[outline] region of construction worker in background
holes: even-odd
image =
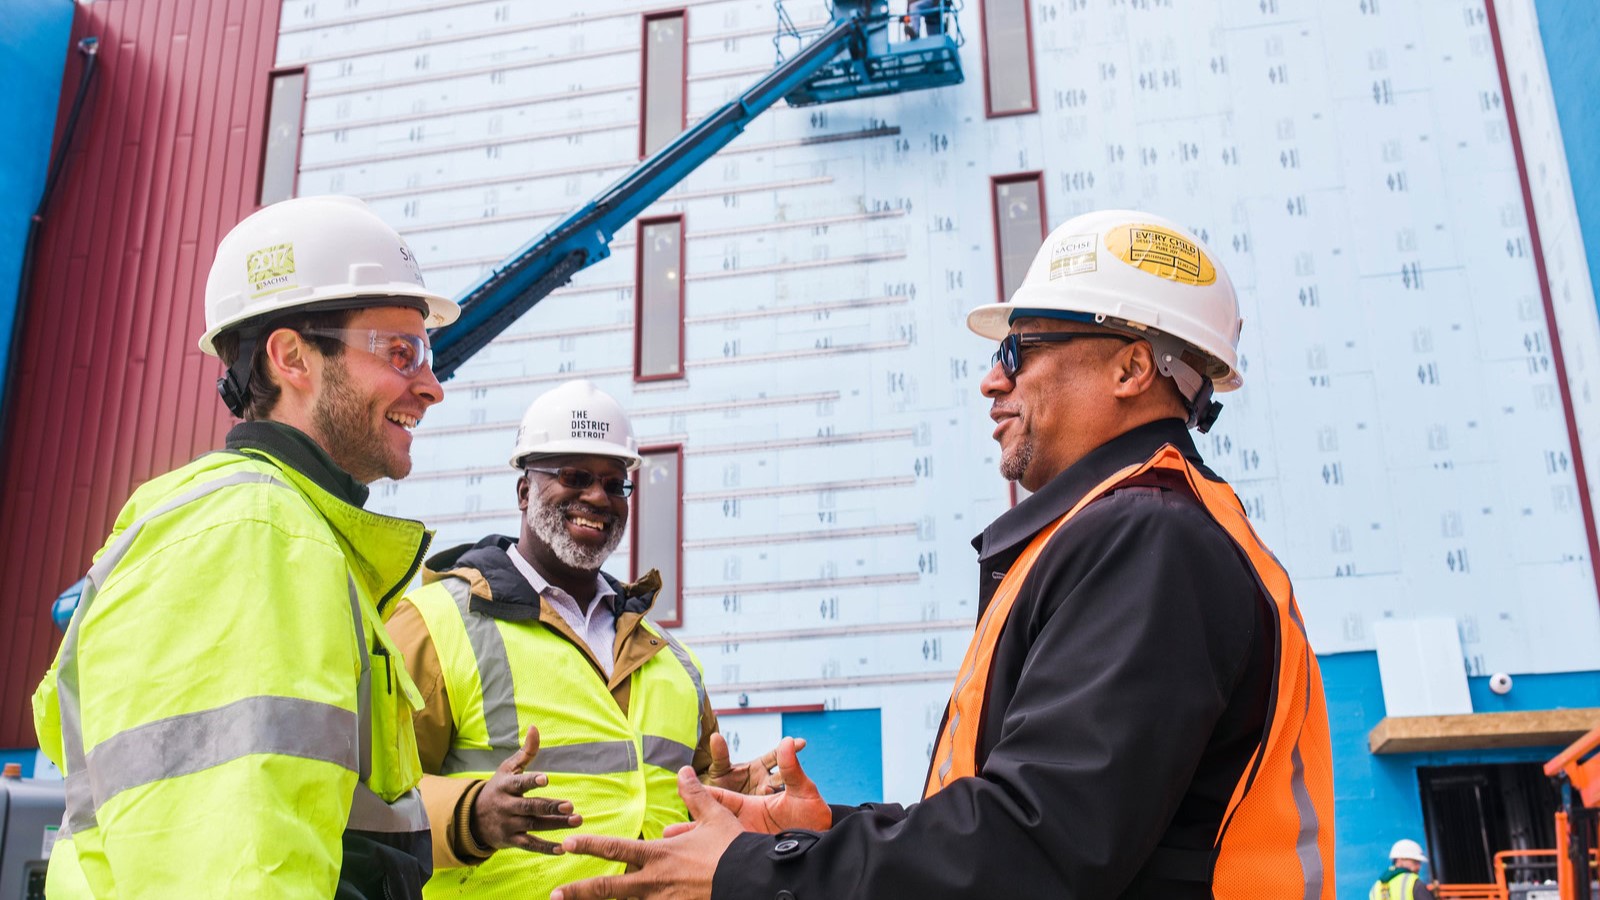
[[[1429,886],[1420,880],[1421,866],[1428,861],[1417,841],[1403,838],[1394,844],[1389,854],[1392,864],[1377,880],[1369,893],[1369,900],[1434,900],[1434,896]]]
[[[205,287],[205,331],[198,344],[227,367],[218,389],[240,423],[227,432],[225,448],[148,481],[129,498],[95,563],[58,655],[33,700],[40,746],[66,775],[67,814],[47,870],[51,900],[81,897],[419,897],[431,866],[411,717],[419,697],[380,621],[420,566],[432,535],[419,523],[364,511],[369,482],[410,473],[412,430],[443,393],[431,370],[427,331],[457,318],[457,305],[425,287],[416,261],[399,234],[353,197],[312,197],[270,205],[238,223],[220,243]]]
[[[1331,757],[1322,684],[1286,574],[1256,536],[1230,487],[1204,466],[1187,428],[1209,429],[1220,408],[1210,395],[1240,387],[1238,304],[1229,278],[1198,239],[1171,221],[1139,212],[1109,211],[1073,218],[1049,235],[1010,303],[982,306],[969,315],[969,328],[1001,343],[980,389],[991,401],[1002,474],[1034,493],[995,520],[974,542],[979,558],[979,619],[934,745],[923,799],[915,805],[829,808],[781,742],[779,761],[788,789],[773,797],[740,797],[679,778],[694,823],[652,843],[575,835],[564,848],[637,865],[639,871],[566,885],[556,899],[750,897],[990,898],[1333,899],[1334,836]]]
[[[641,464],[629,419],[612,396],[581,380],[568,382],[538,397],[526,410],[510,457],[522,519],[517,539],[495,535],[441,552],[428,561],[421,587],[401,602],[387,624],[425,701],[415,723],[424,777],[421,788],[432,823],[436,875],[426,888],[427,897],[544,897],[561,883],[623,868],[591,857],[561,855],[557,842],[574,826],[621,837],[659,837],[666,826],[687,820],[676,786],[676,770],[686,765],[713,784],[741,792],[771,792],[780,782],[768,779],[776,751],[754,764],[730,765],[727,743],[718,732],[698,660],[665,629],[646,617],[662,584],[653,568],[635,583],[623,583],[600,570],[625,535],[634,472]],[[536,752],[540,776],[523,772]],[[529,833],[556,829],[564,834],[544,837]]]

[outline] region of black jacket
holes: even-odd
[[[829,832],[739,836],[720,860],[714,877],[713,900],[783,897],[787,900],[988,898],[1070,900],[1209,898],[1209,852],[1231,794],[1265,728],[1274,666],[1274,634],[1270,609],[1239,549],[1180,483],[1166,482],[1121,488],[1091,503],[1053,538],[1025,581],[997,644],[977,755],[980,777],[960,779],[921,804],[837,808]],[[1200,458],[1181,421],[1165,420],[1140,427],[1101,446],[997,520],[978,538],[980,606],[986,606],[1005,573],[1033,537],[1104,479],[1171,442],[1198,466]]]

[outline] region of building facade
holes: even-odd
[[[1594,507],[1600,460],[1600,336],[1590,267],[1600,212],[1593,157],[1572,149],[1600,140],[1581,71],[1598,27],[1531,0],[1325,4],[1307,0],[973,0],[959,14],[966,82],[955,87],[798,109],[775,107],[614,239],[611,258],[582,272],[462,368],[417,433],[413,476],[375,487],[373,508],[428,521],[441,547],[517,529],[513,471],[503,463],[523,407],[567,378],[590,378],[630,408],[648,462],[615,575],[660,568],[670,586],[656,612],[699,652],[736,755],[760,751],[785,732],[814,738],[804,757],[833,801],[913,800],[976,612],[972,536],[1018,498],[1001,478],[979,383],[994,347],[964,329],[968,309],[1007,296],[1051,225],[1093,208],[1146,208],[1190,225],[1225,263],[1242,295],[1244,386],[1199,446],[1291,572],[1326,679],[1335,742],[1341,896],[1362,896],[1395,838],[1423,839],[1449,881],[1473,881],[1488,859],[1460,837],[1478,822],[1540,822],[1545,797],[1527,775],[1600,700],[1600,604]],[[432,287],[460,293],[550,224],[766,73],[793,46],[766,0],[652,4],[594,0],[569,8],[497,0],[283,0],[273,60],[250,83],[262,153],[258,200],[333,192],[359,195],[406,234]],[[786,0],[800,29],[827,21],[822,0]],[[1509,694],[1489,689],[1494,673],[1513,676]]]

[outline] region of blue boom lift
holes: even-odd
[[[888,0],[830,0],[831,21],[821,28],[802,30],[793,25],[782,0],[774,0],[780,27],[774,39],[779,65],[751,88],[674,139],[602,193],[534,238],[457,299],[463,311],[457,322],[433,334],[434,370],[441,382],[453,376],[458,367],[551,292],[568,283],[575,273],[608,257],[615,233],[735,138],[755,118],[782,98],[792,106],[806,106],[958,84],[964,79],[958,51],[963,41],[957,18],[961,0],[924,1],[913,15],[891,16]],[[52,603],[52,620],[64,632],[78,603],[84,582],[80,579]],[[903,39],[890,42],[896,25],[904,25]]]
[[[775,0],[780,26],[774,42],[779,52],[779,65],[749,89],[678,136],[605,191],[540,234],[458,298],[463,311],[458,321],[433,335],[434,370],[441,381],[450,378],[463,363],[547,295],[569,282],[575,273],[608,257],[614,234],[739,135],[752,120],[781,99],[797,107],[959,84],[963,79],[959,50],[962,40],[956,16],[959,0],[920,4],[911,16],[891,16],[888,0],[832,0],[830,24],[806,32],[796,28],[780,0]],[[904,40],[890,42],[898,24],[904,24]]]

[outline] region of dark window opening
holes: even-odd
[[[685,125],[687,40],[686,35],[686,14],[682,10],[647,16],[644,21],[641,104],[640,113],[640,157],[647,156],[668,143],[682,131]]]
[[[992,178],[992,197],[999,283],[999,302],[1006,302],[1019,286],[1043,242],[1048,230],[1045,216],[1042,173],[1034,172]]]
[[[1418,767],[1418,775],[1432,879],[1442,883],[1481,884],[1495,881],[1494,856],[1499,851],[1555,848],[1554,815],[1558,808],[1558,794],[1538,763],[1518,763],[1435,767]],[[1517,872],[1507,872],[1510,880],[1544,880],[1541,873],[1529,871],[1519,878]]]
[[[682,216],[640,221],[638,228],[635,294],[635,380],[640,381],[682,378],[684,374],[684,256]]]
[[[271,74],[269,106],[258,203],[263,206],[293,197],[295,193],[305,97],[306,73],[304,69],[295,69]]]
[[[636,486],[632,516],[632,542],[630,556],[634,581],[653,567],[661,573],[662,586],[651,610],[650,619],[664,626],[679,627],[683,621],[681,590],[682,550],[683,445],[662,445],[638,449],[644,462],[634,475]]]
[[[991,117],[1036,112],[1037,104],[1034,74],[1029,1],[1025,0],[986,0],[981,6],[985,73],[987,115]]]

